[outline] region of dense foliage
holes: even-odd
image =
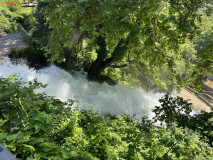
[[[25,59],[27,64],[29,67],[33,67],[35,69],[39,69],[47,66],[48,64],[47,59],[48,58],[44,56],[44,50],[42,46],[38,41],[31,38],[29,43],[27,44],[29,45],[28,47],[21,50],[13,49],[11,51],[11,55],[10,53],[9,57],[12,61],[16,61],[18,59]]]
[[[24,83],[13,76],[6,78],[0,78],[0,142],[19,159],[47,159],[51,160],[66,159],[125,159],[131,160],[140,159],[163,159],[184,159],[211,160],[213,153],[213,149],[202,139],[198,133],[187,128],[176,127],[171,125],[167,127],[162,126],[157,127],[149,120],[144,117],[139,121],[126,115],[114,116],[101,115],[92,110],[82,111],[76,108],[72,108],[73,101],[71,100],[65,103],[44,94],[36,94],[33,90],[39,87],[46,87],[35,80],[32,82]]]
[[[194,72],[192,77],[194,78],[194,88],[197,90],[201,89],[203,87],[198,84],[200,84],[204,81],[204,77],[207,75],[213,75],[213,14],[210,16],[205,15],[207,14],[202,14],[206,12],[202,10],[199,13],[201,17],[202,23],[198,23],[199,29],[200,34],[196,36],[193,42],[195,45],[195,49],[197,50],[198,56],[198,60],[196,64],[196,69]]]
[[[170,68],[169,68],[167,64],[165,64],[159,67],[160,66],[152,66],[151,68],[149,62],[136,62],[133,60],[131,60],[131,64],[130,66],[125,68],[121,68],[120,71],[121,72],[123,76],[118,78],[119,82],[131,87],[141,87],[148,92],[149,91],[163,91],[167,90],[167,92],[172,92],[173,89],[178,87],[180,88],[185,86],[190,78],[191,78],[193,70],[195,69],[195,66],[191,63],[196,60],[196,51],[193,45],[188,39],[184,44],[180,45],[178,53],[180,56],[178,59],[174,60],[173,67],[174,69],[175,67],[175,72],[172,72]],[[170,57],[175,57],[176,52],[168,52],[168,55],[170,55]],[[173,74],[173,82],[172,84],[171,80]]]
[[[161,98],[159,101],[161,104],[161,106],[156,106],[154,110],[153,111],[156,115],[154,118],[155,122],[159,121],[162,122],[166,123],[167,126],[174,126],[175,123],[179,127],[186,127],[198,132],[199,132],[202,137],[202,138],[206,139],[207,137],[207,141],[212,147],[213,145],[213,112],[203,112],[203,111],[196,113],[192,114],[193,112],[192,113],[191,103],[189,103],[181,97],[173,98],[170,94],[166,94],[165,97]]]
[[[13,5],[14,0],[9,0],[5,1],[1,1],[0,3],[4,5],[1,5],[0,8],[0,34],[13,32],[17,31],[18,27],[18,23],[16,22],[22,23],[25,28],[29,30],[29,29],[35,21],[33,20],[35,20],[33,16],[30,16],[32,12],[32,9],[28,8],[21,7],[21,5],[19,4],[17,4],[18,2],[22,3],[22,1],[20,0],[16,0],[16,3],[15,5],[14,3]],[[8,4],[6,3],[4,4],[4,2],[12,2],[12,4]],[[28,26],[29,28],[26,27]]]
[[[199,18],[198,10],[202,8],[206,8],[205,12],[209,12],[212,7],[212,1],[193,0],[185,1],[162,0],[148,1],[145,0],[141,1],[136,0],[130,1],[100,1],[96,0],[58,1],[53,1],[45,0],[49,4],[45,9],[47,22],[52,30],[48,46],[49,53],[52,57],[51,60],[63,61],[68,62],[72,54],[77,54],[77,57],[81,57],[81,54],[85,55],[85,61],[89,60],[90,62],[86,64],[89,79],[102,82],[104,77],[108,83],[106,76],[102,75],[107,75],[118,81],[121,79],[128,83],[132,81],[134,86],[140,85],[147,90],[152,90],[156,84],[165,89],[172,85],[182,87],[186,81],[192,74],[193,65],[195,50],[187,39],[191,39],[197,32],[198,26],[196,22]],[[69,48],[69,52],[65,54],[63,48]],[[165,73],[165,77],[160,76],[158,71]],[[129,67],[125,70],[115,70],[123,67]],[[184,43],[186,43],[187,48],[183,51]],[[188,51],[188,58],[185,54],[185,51]],[[85,48],[84,42],[87,44]],[[96,56],[93,55],[95,51]]]

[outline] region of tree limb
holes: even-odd
[[[112,65],[108,67],[115,68],[121,68],[130,66],[130,64],[128,63],[118,66],[119,65]]]

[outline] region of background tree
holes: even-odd
[[[166,90],[170,92],[174,89],[174,87],[179,88],[183,87],[191,76],[194,69],[195,68],[192,62],[196,60],[196,49],[195,51],[194,46],[188,39],[184,44],[180,45],[179,48],[178,52],[171,52],[167,53],[171,57],[176,56],[174,55],[178,53],[181,56],[175,60],[174,61],[173,68],[175,68],[174,72],[165,64],[159,67],[157,66],[150,67],[149,62],[144,61],[140,62],[141,61],[137,59],[131,60],[130,59],[131,63],[129,67],[122,68],[118,69],[122,72],[122,77],[119,77],[119,82],[124,84],[130,87],[140,87],[144,88],[147,92],[150,91],[164,92]],[[175,83],[171,83],[171,77]],[[173,73],[173,77],[172,76]]]
[[[196,36],[193,42],[195,44],[195,48],[197,51],[197,61],[195,61],[196,66],[196,70],[194,71],[192,79],[193,79],[193,85],[196,91],[200,90],[203,86],[198,84],[202,84],[204,81],[206,76],[211,75],[213,75],[213,15],[208,16],[208,13],[205,8],[198,12],[200,15],[201,22],[197,22],[199,27],[199,30],[200,34]]]

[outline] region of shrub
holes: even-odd
[[[199,113],[192,114],[192,104],[185,100],[184,101],[182,97],[173,98],[170,94],[166,94],[166,95],[158,101],[161,103],[161,106],[156,106],[154,110],[153,111],[156,115],[154,118],[155,121],[165,122],[167,126],[173,126],[176,124],[180,127],[186,127],[198,132],[199,132],[202,137],[202,139],[207,141],[212,147],[213,145],[213,112],[210,112],[210,113],[202,111]]]
[[[36,94],[32,91],[37,88],[47,86],[40,83],[35,80],[31,82],[24,83],[13,76],[6,78],[0,78],[0,142],[18,159],[25,159],[29,160],[34,159],[46,159],[50,160],[67,159],[87,160],[106,159],[129,159],[127,160],[144,159],[203,159],[207,160],[212,158],[213,151],[211,147],[200,139],[200,135],[189,129],[185,129],[173,126],[167,128],[163,127],[155,127],[153,123],[144,117],[139,121],[127,115],[109,116],[100,114],[92,110],[81,110],[71,107],[74,101],[63,102],[48,96],[43,93]]]
[[[35,68],[35,69],[39,69],[48,65],[47,57],[44,56],[45,51],[44,50],[40,44],[36,41],[32,39],[30,41],[29,47],[25,48],[21,50],[12,49],[14,50],[12,50],[10,55],[9,56],[12,60],[16,60],[20,58],[25,59],[26,59],[29,66]]]

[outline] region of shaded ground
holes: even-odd
[[[204,83],[207,85],[212,88],[213,88],[213,81],[209,80],[208,80]]]
[[[192,103],[196,110],[197,109],[203,110],[209,112],[211,111],[211,108],[205,103],[197,97],[195,95],[184,88],[183,87],[179,93],[178,92],[174,92],[175,97],[176,96],[179,96],[186,100],[187,100],[191,103]]]
[[[28,47],[27,43],[23,42],[23,40],[22,36],[20,32],[14,32],[16,33],[6,34],[8,35],[3,35],[0,39],[0,57],[5,56],[9,54],[12,48],[21,49]]]
[[[184,97],[182,98],[186,100],[187,100],[191,103],[192,103],[195,109],[198,109],[203,110],[209,112],[211,112],[211,108],[213,108],[213,82],[209,80],[203,84],[205,89],[204,91],[200,92],[199,93],[199,97],[195,96],[194,93],[193,88],[189,87],[182,88],[180,92],[175,91],[174,94],[176,96]]]

